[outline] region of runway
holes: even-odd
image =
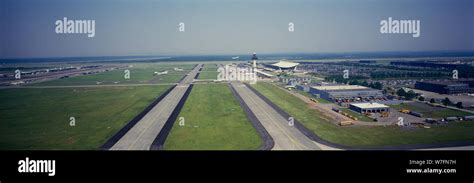
[[[282,116],[275,110],[246,86],[239,82],[232,82],[231,85],[242,98],[252,111],[260,122],[268,132],[273,139],[274,143],[272,150],[319,150],[321,149],[316,142],[312,141],[302,133],[294,126],[290,126],[289,121]]]
[[[181,99],[201,67],[203,66],[200,64],[191,71],[176,87],[155,106],[116,143],[109,150],[149,150],[154,140],[161,130],[165,124],[165,123]]]

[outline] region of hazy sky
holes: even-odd
[[[169,0],[163,1],[143,0],[0,0],[1,57],[47,57],[76,56],[152,55],[201,54],[244,54],[254,52],[265,53],[316,52],[399,51],[474,50],[474,0],[314,0],[310,1],[294,0]],[[421,35],[418,39],[406,34],[395,34],[389,35],[379,33],[380,21],[389,17],[396,19],[416,19],[421,21]],[[84,34],[55,34],[55,21],[64,17],[80,20],[89,19],[97,21],[95,37],[89,38]],[[185,32],[178,32],[178,22],[185,22]],[[288,22],[295,23],[295,32],[288,32]]]

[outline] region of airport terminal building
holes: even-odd
[[[299,63],[292,62],[288,61],[279,61],[279,62],[272,64],[266,64],[267,67],[277,70],[284,71],[292,71],[296,70],[296,69],[299,64]]]
[[[362,86],[356,85],[330,85],[326,86],[314,86],[310,87],[310,93],[318,96],[329,101],[338,102],[351,102],[366,101],[378,98],[384,97],[382,91]]]

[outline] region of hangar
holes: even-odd
[[[319,97],[325,99],[329,101],[338,102],[351,102],[364,101],[368,101],[379,98],[383,98],[384,96],[381,90],[372,89],[367,87],[356,85],[330,85],[326,86],[314,86],[310,88],[310,93],[314,95],[319,95]]]
[[[389,112],[389,106],[377,103],[354,103],[349,105],[349,108],[354,111],[361,113],[376,113],[385,112]]]

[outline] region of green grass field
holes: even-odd
[[[215,85],[195,85],[169,135],[165,143],[165,149],[176,150],[237,150],[256,149],[261,145],[262,141],[256,131],[248,120],[245,113],[237,101],[233,96],[227,85],[223,84],[217,84]],[[185,126],[179,126],[179,117],[184,117],[185,121]]]
[[[216,64],[205,64],[202,70],[203,71],[217,71],[218,67]]]
[[[6,89],[0,90],[0,142],[0,149],[63,149],[67,150],[74,149],[96,149],[151,103],[157,97],[171,86],[140,86],[138,87],[112,87],[90,88],[24,89]],[[69,127],[70,117],[75,117],[77,126]]]
[[[423,114],[423,117],[428,118],[443,118],[447,117],[466,116],[470,116],[474,114],[472,114],[467,112],[450,109],[446,108],[434,107],[424,104],[420,103],[401,103],[403,104],[396,105],[392,105],[389,107],[391,107],[398,110],[403,109],[407,109],[413,111],[419,112]]]
[[[161,83],[175,83],[179,81],[185,74],[189,72],[193,65],[169,65],[147,64],[136,64],[131,68],[121,69],[90,75],[79,76],[68,78],[60,79],[38,83],[32,85],[39,86],[60,86],[83,85],[95,85],[130,84],[138,84]],[[130,79],[124,79],[124,70],[130,70]],[[164,75],[158,75],[154,76],[154,72],[161,72],[163,71],[168,71],[168,74]],[[174,71],[174,67],[182,68],[186,70],[183,71]]]
[[[300,121],[305,126],[324,139],[336,143],[355,146],[365,147],[369,146],[393,145],[412,144],[431,143],[455,141],[474,140],[474,122],[466,122],[452,123],[448,125],[434,126],[430,129],[418,128],[409,128],[411,129],[393,126],[382,127],[384,126],[358,126],[342,127],[338,126],[324,118],[322,114],[316,110],[311,109],[307,107],[306,103],[298,98],[267,83],[261,82],[252,86],[268,98],[277,105]]]
[[[319,103],[328,104],[333,103],[325,99],[321,98],[316,98],[316,99]]]
[[[217,78],[218,72],[212,72],[208,71],[210,72],[200,72],[199,77],[197,78],[202,79],[212,79],[216,80]]]

